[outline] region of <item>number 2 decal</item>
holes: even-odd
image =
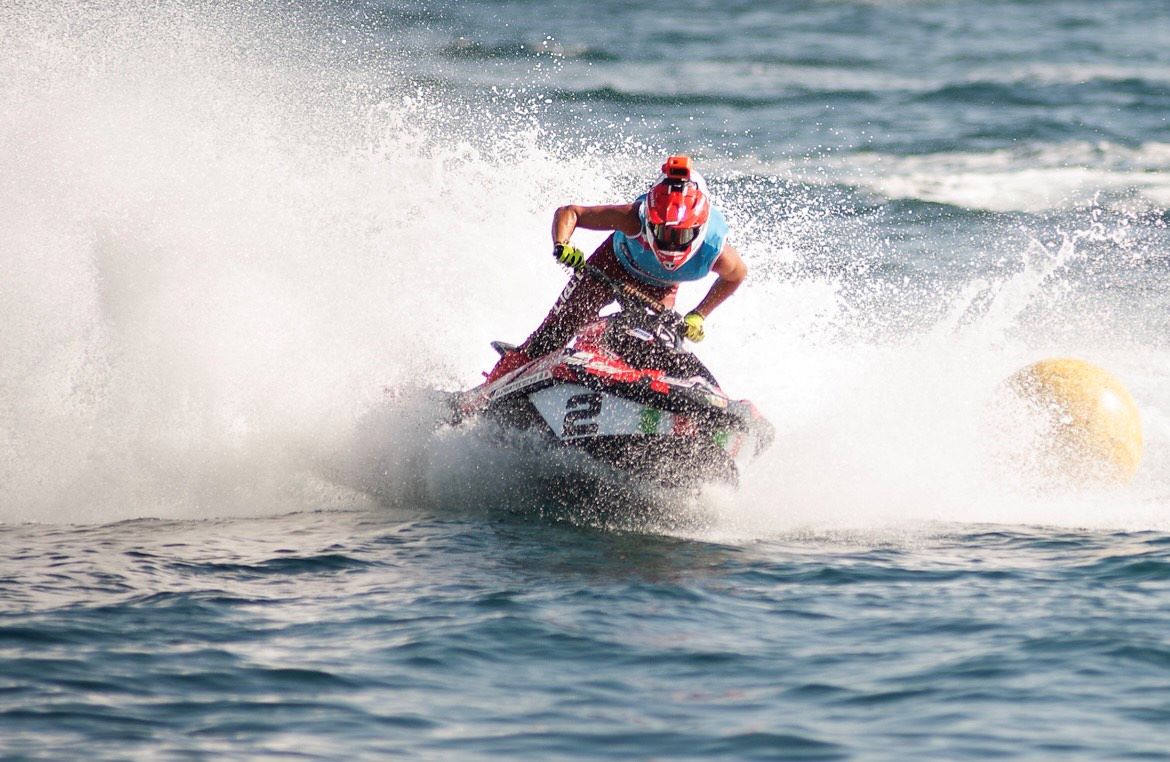
[[[598,423],[592,420],[601,412],[602,404],[602,395],[598,393],[577,394],[569,398],[566,405],[566,414],[564,418],[562,436],[569,437],[584,436],[594,434],[598,431]]]

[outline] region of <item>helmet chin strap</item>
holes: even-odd
[[[657,250],[652,248],[659,263],[666,269],[670,271],[675,271],[687,262],[690,258],[693,252],[681,253],[677,258],[673,256],[666,258]]]

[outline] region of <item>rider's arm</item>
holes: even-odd
[[[740,285],[747,276],[747,266],[736,249],[729,244],[725,244],[714,264],[712,269],[719,277],[694,310],[705,317],[732,294]]]
[[[636,235],[641,229],[641,221],[635,204],[586,206],[570,205],[559,207],[554,214],[552,226],[552,237],[555,244],[567,243],[577,227],[593,230],[618,230],[630,235]]]

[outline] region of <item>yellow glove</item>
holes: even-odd
[[[576,270],[581,269],[585,263],[585,255],[583,251],[576,247],[568,243],[560,244],[559,243],[554,246],[553,256],[562,264]]]
[[[699,342],[703,340],[705,336],[704,323],[705,317],[696,311],[692,311],[684,317],[685,331],[685,337],[692,342]]]

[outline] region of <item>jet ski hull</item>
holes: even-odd
[[[629,473],[670,486],[684,486],[703,481],[737,482],[740,468],[770,444],[773,429],[749,402],[729,399],[710,379],[698,375],[683,380],[658,369],[638,369],[603,353],[568,348],[562,352],[534,362],[487,387],[468,392],[461,400],[459,418],[482,417],[508,428],[535,431],[553,445],[576,448]]]

